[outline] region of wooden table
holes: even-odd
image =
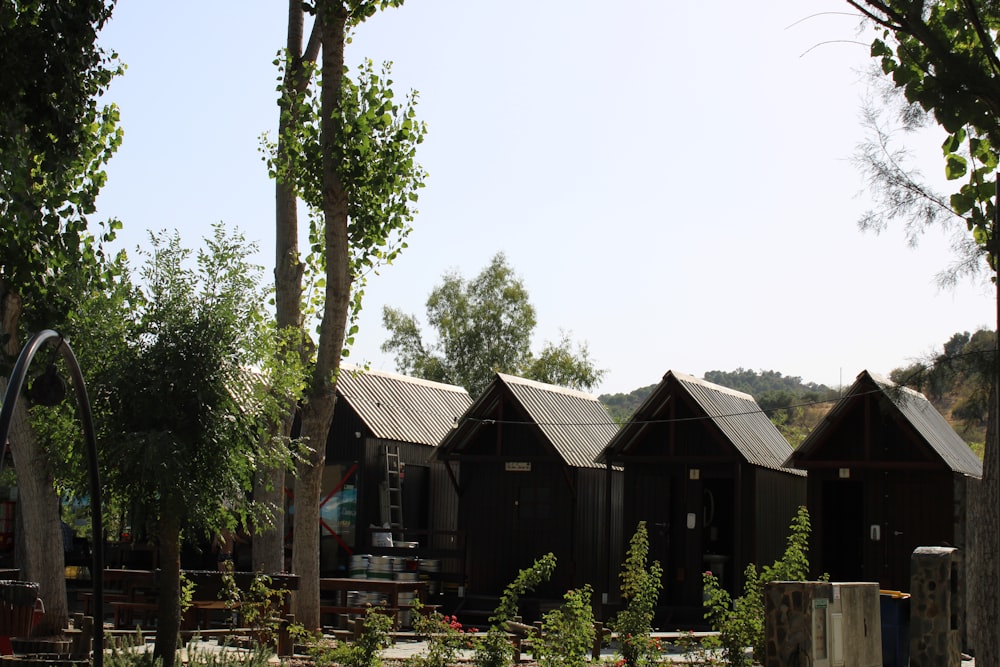
[[[104,600],[111,607],[116,629],[131,625],[136,615],[148,623],[156,617],[159,570],[144,570],[108,568],[103,571],[105,585]],[[211,570],[182,570],[182,575],[195,584],[191,610],[185,615],[184,626],[207,627],[208,617],[211,612],[230,608],[220,597],[223,586],[222,572]],[[283,573],[269,574],[272,589],[285,591],[298,590],[299,575]],[[238,588],[245,593],[249,588],[256,574],[247,572],[233,572],[233,578]],[[83,603],[85,616],[91,614],[92,592],[80,592],[80,598]],[[287,594],[282,605],[288,605]]]
[[[116,617],[120,616],[120,610],[114,610],[113,604],[126,602],[133,603],[138,601],[142,598],[155,595],[159,571],[153,570],[121,569],[117,568],[106,568],[103,572],[103,591],[105,604],[111,605]],[[82,603],[84,615],[92,615],[92,604],[93,592],[89,591],[79,591],[78,596]]]
[[[334,604],[321,604],[321,613],[336,614],[364,614],[367,610],[366,606],[348,604],[347,591],[385,594],[388,599],[386,605],[386,613],[392,614],[398,627],[400,611],[412,608],[411,604],[400,605],[399,593],[413,592],[422,605],[426,602],[428,587],[428,581],[362,578],[319,578],[321,597],[324,592],[333,594]]]
[[[212,570],[185,570],[181,572],[184,577],[195,584],[195,588],[189,611],[182,620],[182,629],[206,628],[210,626],[212,613],[229,613],[234,609],[234,605],[219,596],[223,589],[223,572]],[[269,589],[286,592],[282,597],[280,613],[284,617],[289,611],[289,591],[299,590],[299,575],[286,573],[267,574],[271,581]],[[231,573],[235,583],[242,593],[246,594],[257,575],[256,573],[236,571]]]

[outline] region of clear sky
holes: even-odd
[[[955,332],[995,326],[992,288],[966,281],[953,291],[937,288],[934,277],[952,261],[943,235],[931,232],[916,249],[908,247],[899,228],[878,236],[858,231],[856,220],[870,204],[851,156],[864,135],[860,120],[869,42],[845,1],[679,2],[664,0],[409,0],[404,7],[379,13],[361,26],[347,52],[348,60],[392,61],[397,94],[419,90],[418,114],[430,127],[418,158],[429,174],[406,252],[367,285],[360,333],[350,359],[393,372],[394,360],[382,352],[381,308],[388,304],[424,319],[426,297],[449,269],[472,278],[501,250],[525,283],[537,312],[536,345],[559,339],[561,329],[583,344],[606,376],[594,393],[626,392],[657,382],[668,369],[700,376],[711,370],[771,370],[830,385],[849,384],[864,368],[882,374],[939,348]],[[110,166],[97,217],[117,216],[125,223],[122,242],[128,249],[145,242],[148,230],[179,229],[185,244],[194,245],[220,220],[259,243],[268,280],[273,269],[274,191],[258,151],[260,134],[277,127],[275,54],[285,42],[285,2],[254,0],[148,2],[121,0],[101,42],[128,63],[127,75],[114,82],[110,97],[120,105],[125,142]],[[918,155],[925,175],[943,171],[934,137]]]

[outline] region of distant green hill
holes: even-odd
[[[973,334],[963,332],[954,334],[943,346],[943,353],[905,368],[894,369],[887,375],[893,381],[922,392],[978,454],[982,456],[987,414],[989,364],[995,349],[995,332],[981,329]],[[798,447],[839,398],[839,390],[774,371],[756,371],[739,368],[729,372],[714,370],[705,373],[703,380],[752,395],[793,447]],[[600,395],[598,399],[618,423],[625,423],[658,385],[654,384],[626,393]]]
[[[838,395],[836,390],[814,383],[804,383],[800,377],[786,376],[774,371],[754,371],[740,368],[732,372],[712,371],[705,373],[704,379],[709,382],[750,394],[767,414],[793,446],[797,446],[827,411]],[[651,385],[626,393],[601,395],[597,399],[605,405],[612,417],[619,423],[625,423],[658,385]]]

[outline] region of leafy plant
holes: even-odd
[[[614,619],[612,626],[620,638],[621,654],[626,666],[634,667],[655,662],[659,656],[659,647],[651,636],[655,608],[662,586],[662,566],[655,560],[647,566],[649,544],[645,521],[640,521],[632,538],[623,568],[620,574],[622,598],[628,604]]]
[[[337,663],[340,644],[334,639],[324,636],[320,630],[310,631],[299,623],[294,623],[289,626],[289,634],[292,640],[293,644],[304,647],[306,654],[314,665],[321,667]]]
[[[413,623],[415,632],[427,639],[428,646],[426,653],[412,657],[407,662],[413,667],[448,667],[456,662],[459,649],[470,644],[469,639],[465,636],[466,630],[455,616],[443,615],[435,610],[425,614],[418,599],[413,607],[414,619]]]
[[[268,667],[273,654],[266,649],[256,648],[248,652],[244,650],[210,650],[201,646],[196,639],[188,644],[186,665],[193,667]],[[122,637],[105,655],[104,664],[108,667],[162,667],[164,658],[154,655],[152,651],[140,650],[145,644],[145,639],[139,634],[133,639]]]
[[[542,634],[536,645],[538,659],[541,667],[580,667],[588,661],[595,638],[594,616],[591,601],[593,590],[587,583],[583,588],[570,590],[565,593],[563,605],[559,608],[546,613],[543,617],[542,626]]]
[[[272,578],[265,574],[257,573],[252,580],[249,590],[243,598],[240,608],[244,621],[250,627],[252,636],[260,646],[273,646],[281,623],[280,614],[286,592],[272,586]]]
[[[743,667],[752,664],[746,649],[752,647],[754,660],[761,662],[764,656],[764,608],[763,585],[770,581],[805,581],[809,575],[808,546],[810,523],[807,509],[803,505],[798,511],[791,524],[786,549],[782,557],[759,572],[754,564],[748,564],[744,573],[745,579],[744,594],[734,600],[721,586],[717,578],[710,571],[703,574],[705,618],[714,630],[720,633],[718,639],[706,641],[706,645],[711,648],[713,644],[720,648],[727,663],[736,667]]]
[[[520,570],[514,580],[505,588],[498,605],[490,619],[490,626],[486,633],[476,636],[473,642],[474,649],[473,662],[479,667],[509,667],[515,660],[515,648],[508,638],[505,624],[518,616],[518,603],[520,597],[550,579],[556,565],[556,557],[550,552],[538,559],[528,568]]]
[[[514,663],[516,649],[508,637],[507,633],[501,626],[491,625],[487,631],[477,636],[474,641],[473,663],[478,667],[508,667]]]
[[[346,642],[338,643],[325,653],[332,658],[331,662],[346,667],[381,667],[382,663],[381,651],[392,644],[389,633],[392,629],[393,621],[392,617],[386,613],[383,606],[370,606],[366,610],[361,634],[356,641],[350,643]]]
[[[550,552],[538,559],[528,568],[520,570],[514,580],[505,589],[497,607],[489,620],[491,624],[501,624],[518,616],[518,604],[519,598],[539,585],[549,580],[556,567],[556,557]]]

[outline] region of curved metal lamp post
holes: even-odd
[[[93,651],[93,663],[95,667],[103,667],[103,574],[104,564],[102,535],[103,531],[101,492],[99,477],[97,448],[91,408],[81,370],[74,354],[60,333],[50,330],[44,330],[35,334],[23,348],[12,371],[0,410],[0,443],[6,443],[13,417],[14,408],[25,381],[27,369],[39,349],[47,342],[51,342],[67,363],[79,406],[84,435],[88,446],[88,466],[90,482],[92,529],[94,544],[92,551],[92,574],[94,607],[97,617],[94,624]],[[2,470],[2,457],[0,457],[0,470]]]

